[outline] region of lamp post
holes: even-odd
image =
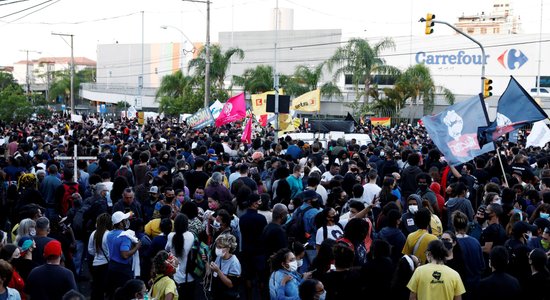
[[[71,51],[71,57],[70,76],[70,111],[71,115],[74,114],[74,50],[73,41],[74,35],[72,34],[56,33],[52,33],[52,35],[63,36],[67,37],[68,35],[71,39],[70,43]]]
[[[27,96],[28,100],[30,100],[31,90],[30,86],[31,86],[30,74],[29,57],[29,52],[34,53],[41,54],[41,52],[40,51],[26,50],[19,50],[22,52],[26,52],[26,86]]]
[[[207,5],[206,26],[206,33],[205,50],[206,58],[205,63],[206,61],[205,72],[205,89],[204,106],[205,110],[209,108],[210,88],[210,63],[211,65],[210,58],[210,4],[211,4],[210,0],[202,1],[204,0],[181,0],[184,1],[202,3]]]
[[[181,70],[183,75],[184,73],[185,57],[186,53],[193,52],[194,52],[195,48],[192,41],[189,38],[182,30],[174,26],[168,25],[163,25],[159,28],[166,29],[171,28],[176,30],[185,38],[183,43],[182,44],[182,65]],[[187,42],[189,42],[193,48],[192,49],[191,51],[187,51],[185,48],[186,41]]]

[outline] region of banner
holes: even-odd
[[[296,130],[295,129],[293,123],[293,119],[291,115],[289,114],[279,114],[279,130],[282,134],[283,133]]]
[[[350,133],[354,132],[354,121],[334,120],[310,120],[310,130],[314,132],[320,132],[324,133],[332,131],[341,131],[346,133]]]
[[[498,103],[496,120],[492,122],[489,126],[479,128],[479,138],[481,144],[489,143],[496,140],[501,136],[520,128],[528,124],[548,118],[547,114],[543,110],[515,79],[511,76],[510,80],[506,89],[499,99]]]
[[[251,115],[248,119],[248,121],[243,131],[241,138],[241,142],[248,144],[251,144],[252,136],[252,117]]]
[[[489,123],[487,114],[483,100],[479,95],[450,106],[439,114],[431,116],[424,116],[422,120],[429,134],[429,136],[434,143],[443,154],[445,158],[450,165],[457,165],[469,161],[477,156],[488,152],[494,150],[494,143],[485,144],[481,149],[478,140],[478,127],[485,126]]]
[[[381,126],[390,127],[391,125],[391,118],[389,117],[371,117],[370,119],[372,126]]]
[[[201,108],[194,114],[186,119],[187,124],[193,129],[200,129],[207,126],[213,124],[214,120],[209,109],[203,108]]]
[[[320,89],[317,89],[306,93],[292,100],[291,110],[310,112],[320,112]]]
[[[527,136],[526,147],[532,146],[539,147],[543,147],[547,144],[546,143],[550,141],[550,130],[544,121],[539,121],[534,123],[533,127],[529,135]]]
[[[230,98],[224,105],[222,110],[215,122],[215,126],[219,127],[225,124],[240,120],[246,117],[246,106],[245,102],[244,93],[239,94]]]
[[[209,107],[211,112],[212,117],[215,119],[218,117],[221,112],[223,108],[223,104],[218,100],[217,100]]]

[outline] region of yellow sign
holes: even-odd
[[[139,125],[143,125],[144,123],[144,113],[145,112],[141,111],[137,113],[138,115],[138,123]]]
[[[306,93],[292,100],[291,108],[296,111],[315,112],[320,112],[320,89],[317,89]]]

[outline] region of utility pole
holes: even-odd
[[[279,118],[279,78],[277,70],[277,48],[278,38],[279,16],[279,11],[278,0],[276,0],[275,21],[275,28],[274,51],[274,63],[273,72],[275,96],[275,124],[274,128],[275,130],[274,134],[275,142],[278,142]]]
[[[211,85],[210,84],[210,67],[211,63],[210,52],[210,4],[211,4],[210,0],[203,1],[201,0],[181,0],[184,1],[191,2],[202,3],[207,5],[206,23],[206,31],[205,52],[206,56],[205,63],[206,64],[205,69],[205,87],[204,108],[209,110],[209,102]]]
[[[26,84],[27,100],[30,101],[31,99],[31,86],[30,67],[29,56],[29,52],[40,54],[42,53],[38,51],[28,50],[19,50],[22,52],[26,52]]]
[[[141,74],[138,78],[138,91],[139,103],[139,107],[135,109],[141,110],[143,106],[143,98],[142,93],[144,82],[144,11],[141,11],[142,19],[142,33],[141,54]]]
[[[74,47],[73,40],[74,36],[73,34],[53,33],[52,34],[52,35],[63,36],[69,36],[71,39],[70,44],[71,52],[71,56],[70,77],[70,111],[71,115],[75,113],[74,108]]]

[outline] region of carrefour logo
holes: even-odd
[[[510,50],[505,50],[497,59],[500,64],[506,69],[512,70],[521,68],[528,60],[527,56],[520,51],[521,50],[513,49],[508,49]]]
[[[459,51],[453,54],[429,54],[425,52],[417,52],[415,57],[416,63],[421,64],[423,63],[429,65],[447,65],[445,64],[454,65],[462,65],[460,64],[468,65],[473,64],[477,65],[482,64],[486,64],[489,57],[489,55],[485,55],[485,58],[481,55],[473,55],[469,54],[464,51]]]

